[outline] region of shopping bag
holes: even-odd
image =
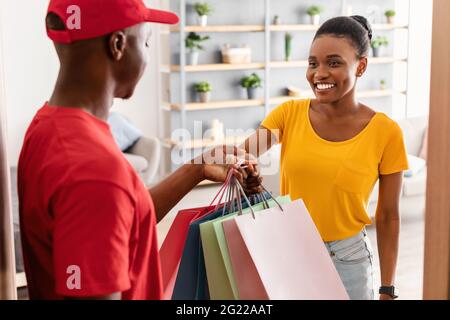
[[[180,264],[176,278],[175,284],[172,297],[173,300],[205,300],[210,299],[203,250],[200,235],[200,225],[205,222],[210,221],[224,215],[223,208],[219,208],[214,212],[194,221],[190,224]],[[249,203],[255,203],[260,200],[250,196]],[[243,202],[242,206],[245,208],[249,205]],[[229,213],[228,208],[225,209],[225,214]]]
[[[174,288],[178,271],[186,241],[190,224],[195,220],[200,219],[222,207],[220,205],[226,190],[226,185],[224,184],[219,190],[211,202],[210,206],[182,210],[178,212],[174,220],[160,249],[160,256],[162,271],[164,294],[163,299],[167,300],[172,298]],[[216,201],[217,199],[217,204],[213,205]],[[231,178],[227,177],[227,181]]]
[[[247,261],[247,267],[257,276],[253,277],[253,289],[258,288],[259,292],[252,296],[249,287],[239,293],[241,299],[291,299],[344,300],[349,299],[345,288],[322,240],[302,200],[301,199],[290,203],[264,210],[255,215],[254,213],[235,217],[234,222],[241,236],[241,251],[236,251],[236,243],[231,243],[239,241],[234,229],[234,238],[232,237],[233,221],[229,220],[223,223],[230,252],[233,257],[233,270],[238,278],[239,272],[245,271],[238,261]],[[250,259],[254,264],[248,263]],[[249,255],[244,251],[245,247]],[[248,280],[246,285],[250,285]]]
[[[209,291],[211,300],[222,300],[239,299],[237,292],[236,284],[234,276],[232,272],[231,264],[222,226],[222,221],[235,217],[237,213],[232,213],[201,224],[200,229],[203,251],[205,259],[205,264]],[[252,206],[253,211],[259,211],[265,209],[263,201]],[[289,196],[284,197],[279,197],[278,200],[283,203],[290,202]],[[260,195],[260,200],[271,198],[271,194],[264,193]],[[274,206],[275,202],[272,200],[267,200],[267,206]],[[242,210],[245,214],[249,209]],[[253,200],[255,203],[257,200]]]
[[[236,288],[239,299],[244,300],[269,300],[269,298],[250,254],[247,248],[234,218],[223,221],[223,224],[222,224],[226,241],[234,278],[235,278]]]
[[[188,209],[182,210],[178,212],[169,230],[159,251],[160,256],[164,293],[163,300],[170,300],[172,295],[177,273],[179,266],[187,235],[189,226],[192,221],[205,215],[212,212],[215,208],[215,206],[207,206],[207,207]]]

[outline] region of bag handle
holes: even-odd
[[[271,199],[277,204],[279,208],[282,212],[284,211],[280,203],[277,201],[275,197],[273,197],[272,193],[268,192],[266,188],[262,185],[261,186],[265,192],[266,193],[263,193],[261,193],[261,196],[268,202],[267,198],[266,198],[265,194],[269,194],[270,196],[269,200],[270,199]]]

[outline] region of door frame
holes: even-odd
[[[423,286],[423,299],[431,299],[448,300],[450,296],[450,160],[450,39],[450,18],[450,0],[434,0],[433,20],[431,78],[429,135],[427,191],[425,227],[424,281]]]
[[[10,176],[10,168],[8,160],[8,152],[6,122],[6,109],[5,86],[3,71],[2,40],[2,29],[0,20],[0,299],[17,299],[16,282],[15,276],[16,276],[13,227],[12,204]],[[2,5],[0,4],[0,10]]]

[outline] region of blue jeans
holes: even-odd
[[[351,300],[374,300],[373,267],[373,254],[370,243],[365,230],[363,230],[355,236],[342,240],[330,242],[324,242],[344,285]]]

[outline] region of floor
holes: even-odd
[[[424,215],[425,202],[423,197],[418,197],[407,199],[402,201],[402,223],[400,239],[399,262],[398,260],[396,285],[399,289],[400,293],[400,299],[409,300],[417,300],[422,298],[423,261],[424,247]],[[210,201],[218,190],[218,186],[203,186],[195,189],[188,195],[162,220],[158,226],[158,233],[159,243],[161,244],[165,237],[176,214],[180,209],[191,208],[208,205]],[[371,240],[375,258],[374,270],[379,270],[379,263],[376,242],[376,234],[374,226],[368,226],[368,235]],[[379,287],[380,280],[379,271],[375,273],[375,288]],[[371,206],[368,211],[373,212],[375,208]]]

